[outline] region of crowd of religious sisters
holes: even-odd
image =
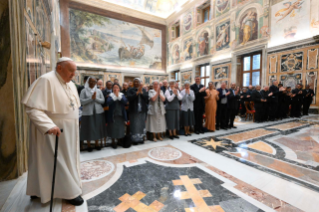
[[[85,86],[75,85],[72,81],[76,71],[76,65],[70,58],[59,58],[55,70],[41,76],[32,84],[22,100],[30,120],[29,165],[27,189],[27,194],[33,199],[41,198],[41,202],[46,204],[50,199],[52,176],[54,153],[55,137],[59,137],[59,144],[54,198],[66,199],[70,204],[79,205],[83,204],[79,161],[80,143],[87,142],[87,151],[93,151],[91,141],[95,141],[94,149],[100,150],[107,138],[112,138],[112,148],[117,148],[117,145],[142,144],[147,138],[154,141],[161,140],[167,135],[169,139],[178,139],[180,135],[189,136],[193,132],[197,134],[235,128],[234,123],[235,116],[250,113],[255,113],[255,122],[272,121],[290,117],[300,117],[303,106],[303,115],[307,115],[315,92],[308,86],[303,90],[300,83],[295,88],[284,87],[274,80],[270,87],[266,86],[262,88],[258,86],[241,89],[233,83],[228,89],[226,83],[222,83],[220,88],[216,89],[213,82],[209,82],[207,87],[200,83],[201,79],[197,76],[193,85],[186,81],[181,89],[174,80],[160,82],[155,80],[148,86],[144,86],[141,80],[137,78],[130,83],[125,83],[121,86],[117,81],[107,81],[104,89],[102,81],[92,77],[85,78]]]

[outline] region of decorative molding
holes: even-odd
[[[212,66],[221,65],[225,63],[231,63],[232,58],[225,58],[227,59],[217,60],[219,61],[210,62],[211,67]]]
[[[126,14],[132,17],[147,20],[156,23],[160,24],[165,25],[167,24],[165,19],[157,16],[132,9],[119,5],[104,1],[98,0],[85,0],[87,1],[79,0],[71,0],[70,3],[77,3],[85,5],[92,6],[98,8],[107,8],[107,10],[117,13],[122,14],[125,16],[126,16]]]
[[[307,44],[310,44],[314,42],[315,41],[314,38],[308,38],[306,39],[305,39],[289,43],[285,44],[272,47],[267,47],[267,50],[268,54],[269,54],[275,51],[282,50],[282,51],[289,48],[300,46]]]
[[[317,69],[318,67],[318,48],[316,49],[310,49],[308,50],[308,54],[307,69],[309,70],[313,69]]]
[[[269,59],[269,72],[270,74],[275,73],[277,73],[277,55],[272,55],[274,56],[270,56]]]

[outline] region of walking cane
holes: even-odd
[[[56,137],[55,149],[54,162],[53,177],[52,183],[51,196],[50,208],[50,212],[52,212],[53,201],[54,191],[55,182],[56,168],[57,157],[58,151],[58,141],[59,139],[57,135]],[[63,129],[60,130],[62,134],[63,130]]]

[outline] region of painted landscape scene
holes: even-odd
[[[160,30],[126,22],[74,9],[70,9],[70,28],[71,50],[71,56],[74,61],[84,63],[88,63],[137,68],[158,69],[162,69],[162,34]]]

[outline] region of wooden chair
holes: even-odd
[[[253,121],[255,121],[255,111],[253,105],[254,104],[250,104],[252,103],[247,101],[245,102],[244,102],[246,110],[246,114],[245,121],[247,120],[247,116],[249,121],[252,117]]]

